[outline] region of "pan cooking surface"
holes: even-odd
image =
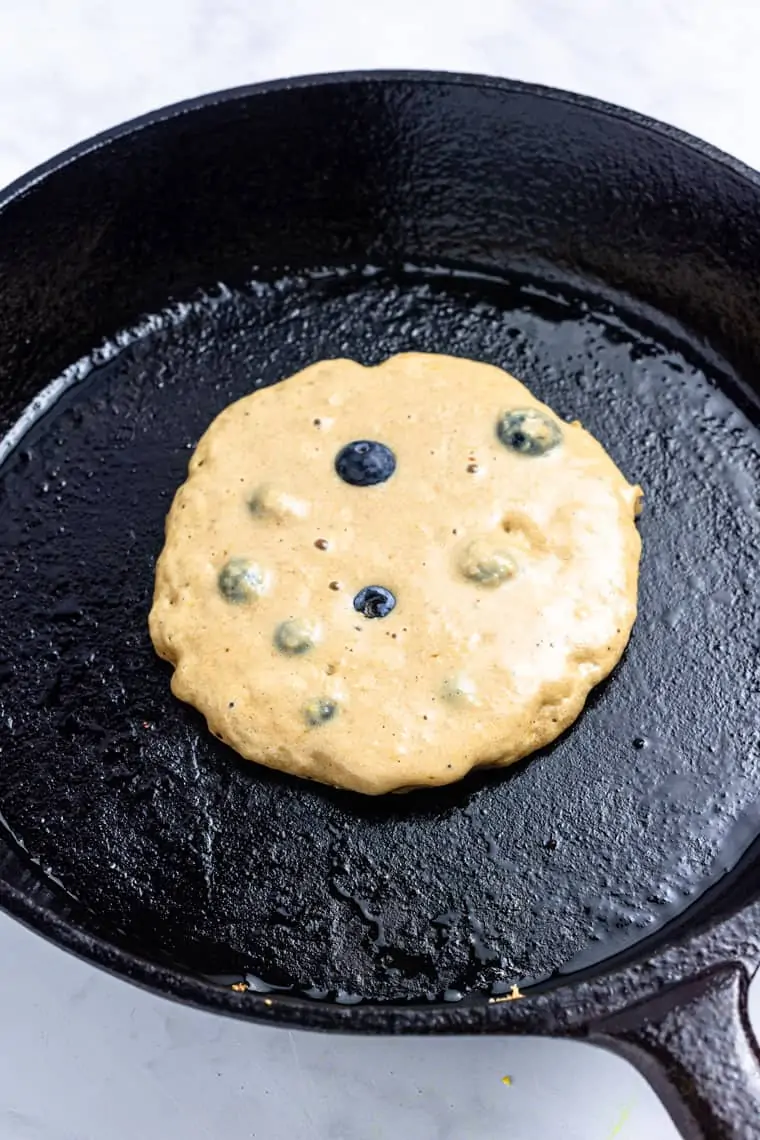
[[[720,387],[720,377],[701,372],[696,348],[657,332],[624,306],[592,306],[569,290],[414,273],[398,279],[367,271],[265,280],[152,322],[148,331],[76,381],[11,453],[0,471],[0,813],[17,840],[125,946],[207,973],[251,972],[271,983],[322,993],[409,1000],[541,976],[604,956],[669,920],[735,861],[760,826],[757,718],[752,711],[758,688],[757,573],[760,537],[758,433]],[[506,773],[477,776],[449,789],[373,800],[300,782],[241,761],[209,734],[199,716],[170,696],[169,669],[153,654],[146,623],[165,514],[198,437],[223,406],[259,385],[270,384],[321,357],[348,355],[368,364],[405,349],[454,353],[507,367],[566,418],[580,418],[646,493],[639,619],[623,662],[558,744]]]

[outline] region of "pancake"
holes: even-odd
[[[635,523],[642,491],[629,484],[602,447],[579,423],[564,423],[515,378],[494,366],[441,355],[408,353],[368,368],[349,360],[321,361],[275,386],[254,392],[223,410],[201,438],[167,518],[165,546],[158,561],[149,629],[157,652],[174,665],[172,692],[204,714],[212,732],[249,760],[302,777],[371,795],[459,781],[472,768],[509,765],[551,742],[577,718],[591,689],[619,662],[635,622],[640,541]]]

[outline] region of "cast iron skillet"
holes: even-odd
[[[0,480],[0,900],[8,911],[65,947],[154,990],[217,1011],[296,1026],[380,1032],[506,1032],[574,1035],[609,1046],[641,1066],[688,1136],[745,1137],[760,1130],[760,1078],[746,1014],[747,982],[760,960],[760,916],[752,842],[760,830],[758,740],[760,182],[754,172],[675,130],[584,98],[499,80],[434,74],[366,74],[303,79],[219,94],[154,114],[84,144],[12,186],[0,201],[0,426],[7,436]],[[640,618],[624,661],[562,741],[519,767],[440,791],[374,800],[306,784],[239,762],[169,690],[167,669],[153,655],[145,625],[164,514],[198,435],[226,402],[322,357],[347,355],[369,363],[406,349],[446,351],[508,366],[563,415],[582,419],[646,493]]]

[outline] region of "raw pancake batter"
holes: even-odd
[[[157,652],[175,665],[172,691],[204,714],[212,731],[248,759],[301,776],[370,794],[455,782],[475,767],[511,764],[556,738],[579,714],[590,689],[619,661],[635,619],[640,540],[635,525],[642,492],[628,484],[599,443],[577,424],[565,424],[513,377],[493,366],[440,355],[408,353],[370,369],[348,360],[321,361],[278,385],[245,397],[222,411],[202,438],[167,518],[166,543],[158,563],[150,629]]]

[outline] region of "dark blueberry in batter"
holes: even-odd
[[[352,442],[343,447],[336,457],[335,470],[342,480],[351,485],[366,487],[384,482],[392,476],[396,467],[396,460],[392,451],[385,445],[376,441],[362,440]]]
[[[382,618],[388,615],[394,608],[396,604],[396,599],[392,592],[382,586],[370,585],[359,591],[353,601],[354,609],[368,618]]]
[[[232,558],[227,562],[218,575],[218,587],[220,592],[228,601],[238,604],[253,601],[265,591],[266,581],[264,573],[259,566],[242,558]]]
[[[333,718],[339,709],[336,702],[327,698],[320,698],[311,701],[304,707],[304,716],[308,725],[315,727],[325,723]]]
[[[314,631],[312,625],[304,620],[292,619],[280,623],[275,632],[274,641],[276,648],[286,655],[301,655],[309,651],[314,646]]]
[[[314,630],[309,621],[303,621],[298,618],[294,618],[290,621],[281,621],[275,632],[275,644],[280,653],[286,653],[292,657],[298,657],[302,653],[308,653],[314,643]]]
[[[542,456],[561,443],[562,434],[558,424],[538,409],[524,409],[505,413],[497,423],[497,435],[503,445],[516,452],[528,456]]]

